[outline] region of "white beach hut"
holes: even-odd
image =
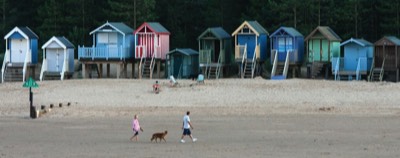
[[[43,62],[40,75],[40,81],[44,80],[45,76],[59,77],[62,81],[66,75],[68,77],[72,76],[74,69],[74,46],[69,40],[64,37],[56,37],[54,36],[42,46],[43,52]]]

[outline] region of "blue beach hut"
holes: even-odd
[[[269,33],[256,21],[244,21],[231,35],[234,36],[235,42],[235,60],[239,65],[239,73],[242,78],[251,78],[255,77],[255,69],[262,63],[267,59],[267,40]]]
[[[374,53],[374,45],[371,43],[363,39],[356,39],[352,38],[340,44],[340,46],[343,47],[343,57],[332,57],[332,73],[335,77],[336,80],[345,79],[352,80],[354,76],[357,80],[361,80],[361,75],[367,75],[368,71],[370,70]]]
[[[271,60],[270,61],[273,66],[271,75],[271,79],[285,79],[290,68],[292,68],[293,74],[295,76],[295,72],[300,73],[300,66],[303,62],[304,50],[304,36],[299,32],[295,29],[291,27],[281,27],[270,35]]]
[[[35,72],[34,71],[38,61],[38,36],[28,27],[16,27],[12,30],[7,34],[6,34],[4,38],[6,42],[6,49],[2,67],[1,71],[2,75],[2,82],[7,81],[24,81],[29,77],[34,77]]]
[[[106,22],[106,23],[97,28],[89,34],[93,36],[93,46],[89,47],[81,46],[78,47],[78,58],[82,64],[82,72],[84,79],[86,75],[86,71],[89,71],[88,66],[92,66],[95,65],[95,68],[101,67],[98,75],[100,79],[102,76],[102,64],[107,64],[107,75],[109,78],[109,64],[113,63],[117,64],[117,78],[119,78],[121,70],[119,69],[124,69],[126,75],[126,68],[128,62],[133,62],[134,56],[134,40],[133,29],[121,22]]]

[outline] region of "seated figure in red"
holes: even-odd
[[[159,86],[158,82],[157,80],[155,84],[153,84],[153,90],[157,95],[159,93],[160,89],[160,84]]]

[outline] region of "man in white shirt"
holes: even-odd
[[[189,115],[190,115],[190,111],[187,111],[186,115],[183,118],[183,127],[182,125],[183,133],[181,139],[181,143],[185,143],[184,137],[187,136],[189,136],[192,140],[193,142],[197,141],[197,138],[193,138],[191,132],[190,128],[191,129],[193,129],[193,125],[191,123]]]

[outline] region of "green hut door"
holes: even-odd
[[[214,40],[214,55],[213,62],[218,62],[218,60],[220,53],[220,41],[218,40]]]
[[[183,56],[180,54],[176,55],[174,55],[173,62],[173,75],[175,78],[179,78],[182,74],[183,64]]]

